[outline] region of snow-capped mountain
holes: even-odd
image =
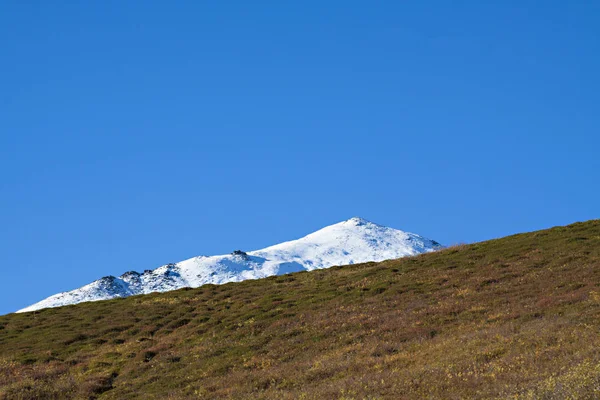
[[[207,283],[216,284],[253,279],[300,271],[320,269],[334,266],[398,258],[436,250],[442,247],[439,243],[414,234],[379,225],[360,218],[356,217],[324,228],[299,239],[286,242],[262,249],[246,253],[238,250],[226,255],[208,256],[200,256],[173,264],[169,264],[141,273],[130,271],[118,277],[108,276],[77,289],[67,292],[59,293],[19,311],[24,312],[90,301],[96,301],[147,293],[168,291],[186,287],[197,287]]]

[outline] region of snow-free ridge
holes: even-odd
[[[142,273],[131,271],[125,273],[119,277],[110,276],[102,278],[78,289],[54,295],[17,312],[24,312],[90,301],[104,300],[134,295],[168,291],[186,287],[198,287],[204,284],[220,284],[308,270],[327,268],[336,265],[344,265],[398,258],[433,251],[443,247],[438,243],[415,234],[379,225],[358,217],[354,218],[323,228],[300,239],[281,243],[267,248],[246,253],[238,250],[226,255],[196,257],[173,264],[167,264],[153,270],[147,270]]]

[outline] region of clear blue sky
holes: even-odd
[[[10,312],[58,292],[73,289],[105,275],[152,268],[197,255],[227,253],[235,249],[251,250],[301,236],[321,227],[357,215],[382,224],[422,234],[445,244],[471,242],[598,217],[600,190],[600,2],[588,1],[274,1],[109,1],[93,2],[8,0],[0,2],[0,247],[1,253],[0,314]]]

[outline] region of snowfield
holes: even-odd
[[[337,265],[346,265],[371,261],[380,261],[434,251],[443,247],[439,243],[414,234],[379,225],[360,218],[356,217],[324,228],[299,239],[286,242],[259,250],[248,252],[236,251],[231,254],[212,256],[200,256],[140,273],[131,270],[118,277],[108,276],[77,289],[52,296],[16,312],[25,312],[91,301],[104,300],[134,295],[168,291],[186,287],[198,287],[205,284],[220,284],[308,270],[322,269]]]

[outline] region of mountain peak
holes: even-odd
[[[346,265],[371,261],[381,261],[433,251],[443,247],[436,242],[414,234],[376,224],[360,217],[353,217],[345,221],[326,227],[301,238],[247,253],[240,250],[224,255],[196,257],[176,263],[167,264],[153,270],[145,270],[142,275],[131,270],[117,278],[113,276],[103,278],[73,291],[60,293],[19,311],[30,311],[45,308],[147,293],[168,291],[186,287],[196,287],[206,284],[219,284],[266,277],[294,272],[326,268],[336,265]]]
[[[361,228],[370,228],[383,230],[388,229],[394,229],[373,222],[359,216],[355,216],[346,220],[327,226],[316,232],[327,231],[331,229],[353,230],[354,227]],[[364,231],[364,229],[356,229],[356,232]]]
[[[369,224],[374,224],[374,223],[363,218],[356,216],[342,222],[350,225],[351,224],[358,226]]]

